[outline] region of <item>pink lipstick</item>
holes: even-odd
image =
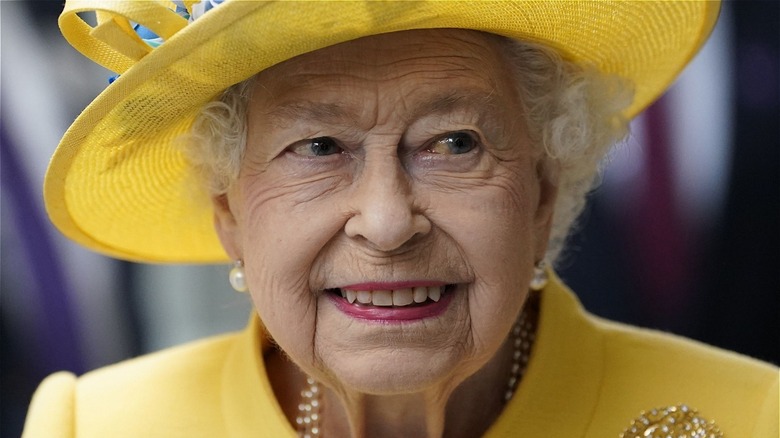
[[[338,310],[351,317],[368,321],[383,322],[391,323],[418,320],[437,316],[445,312],[453,298],[454,285],[438,281],[403,281],[399,282],[371,282],[352,284],[328,290],[328,297]]]

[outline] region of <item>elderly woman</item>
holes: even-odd
[[[271,437],[522,437],[761,437],[778,436],[778,373],[775,367],[668,335],[608,323],[586,314],[548,267],[558,254],[606,150],[625,134],[627,120],[660,94],[701,44],[715,22],[717,3],[573,2],[298,2],[264,3],[228,1],[223,4],[185,2],[170,9],[154,2],[74,2],[67,2],[60,24],[66,37],[82,52],[121,75],[72,125],[54,156],[46,181],[46,202],[53,221],[66,235],[95,250],[126,259],[154,262],[208,262],[232,259],[231,285],[251,294],[256,312],[245,331],[139,358],[78,377],[61,372],[43,383],[32,403],[24,436],[99,437],[202,436]],[[92,29],[76,14],[96,8],[99,24]]]

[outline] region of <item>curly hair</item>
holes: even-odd
[[[516,86],[524,111],[521,115],[532,144],[546,154],[546,169],[555,173],[558,189],[551,234],[545,259],[549,264],[556,261],[577,218],[585,207],[587,195],[598,182],[600,166],[610,147],[628,135],[628,121],[621,113],[630,104],[633,96],[629,84],[617,77],[603,74],[590,66],[577,65],[564,59],[554,50],[539,44],[498,37],[502,42],[505,57],[516,78]],[[217,195],[225,193],[237,178],[246,143],[246,118],[251,86],[255,78],[250,78],[225,90],[218,98],[204,106],[197,118],[187,139],[185,153],[211,193]]]
[[[588,193],[598,184],[601,166],[610,148],[628,135],[628,120],[622,115],[633,99],[632,88],[628,82],[618,77],[604,74],[593,67],[574,64],[563,59],[556,51],[541,45],[510,40],[505,46],[508,60],[516,75],[516,84],[525,113],[526,128],[532,143],[545,152],[548,161],[556,168],[558,190],[551,233],[545,260],[551,263],[557,260],[576,221],[585,206]]]

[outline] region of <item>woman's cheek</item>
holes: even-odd
[[[513,177],[499,176],[457,191],[439,192],[431,197],[430,219],[455,241],[474,273],[476,284],[483,288],[478,299],[502,299],[503,288],[516,288],[521,286],[524,280],[520,267],[532,264],[534,255],[528,248],[533,241],[533,215],[535,200],[527,188],[530,183],[517,176]]]
[[[302,297],[310,292],[310,280],[313,266],[325,247],[343,227],[343,207],[345,195],[342,191],[333,189],[335,178],[327,178],[314,182],[291,182],[289,178],[280,178],[272,182],[270,173],[245,184],[244,195],[244,215],[242,219],[242,228],[244,255],[251,287],[253,278],[266,283],[257,287],[288,290]]]

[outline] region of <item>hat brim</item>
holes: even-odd
[[[54,224],[68,237],[98,252],[132,261],[206,263],[227,261],[214,229],[212,205],[207,193],[201,190],[176,140],[187,132],[200,108],[224,89],[284,60],[318,49],[365,36],[412,29],[459,28],[478,30],[548,45],[575,63],[592,65],[604,72],[624,77],[634,85],[635,97],[625,115],[631,118],[661,95],[701,46],[713,27],[719,11],[719,2],[573,1],[366,2],[338,1],[273,2],[227,1],[182,29],[127,70],[89,105],[66,132],[52,159],[43,187],[47,210]]]

